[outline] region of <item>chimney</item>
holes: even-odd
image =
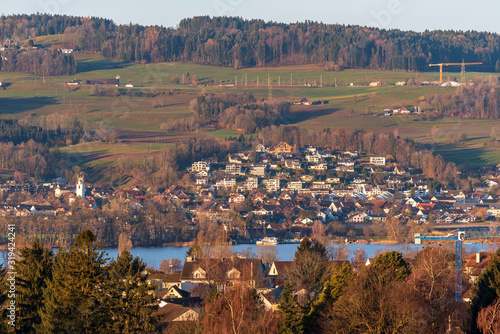
[[[476,255],[476,262],[477,264],[481,262],[481,256],[480,252],[477,252]]]

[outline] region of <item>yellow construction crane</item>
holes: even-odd
[[[450,66],[461,65],[462,67],[462,83],[466,83],[464,82],[465,78],[465,65],[480,65],[483,63],[481,62],[477,62],[465,63],[463,60],[462,63],[445,63],[433,64],[429,64],[429,66],[439,66],[440,68],[440,84],[444,83],[443,82],[443,66]]]

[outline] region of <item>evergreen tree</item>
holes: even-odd
[[[329,257],[324,245],[316,241],[315,242],[307,238],[303,239],[296,252],[294,258],[294,262],[288,273],[289,278],[294,285],[298,288],[304,288],[309,292],[311,296],[318,296],[322,289],[331,272],[329,262]]]
[[[155,328],[154,324],[156,320],[150,316],[157,308],[154,297],[151,293],[155,288],[147,285],[147,277],[144,273],[146,266],[138,257],[134,258],[128,251],[124,251],[118,257],[116,261],[112,260],[109,266],[110,288],[110,308],[112,317],[112,321],[108,322],[109,333],[120,333],[124,334],[143,333],[148,333]]]
[[[16,329],[22,333],[35,333],[35,327],[41,323],[39,312],[43,304],[43,289],[46,288],[46,282],[51,280],[51,275],[53,260],[53,255],[52,251],[44,250],[42,243],[35,239],[30,248],[26,247],[20,249],[20,255],[21,259],[16,263],[16,270],[17,274],[16,281],[16,290],[17,296],[16,300],[17,308],[17,320]]]
[[[314,306],[314,312],[319,312],[327,306],[331,305],[335,301],[341,296],[342,292],[355,278],[355,274],[352,270],[351,265],[347,262],[340,267],[336,267],[333,274],[331,275],[330,280],[327,281],[324,286],[325,287]]]
[[[495,72],[500,73],[500,60],[499,58],[496,62],[495,67]]]
[[[48,281],[43,293],[44,304],[40,313],[42,322],[39,328],[41,332],[48,333],[107,333],[106,324],[111,321],[109,309],[109,297],[107,293],[107,279],[104,271],[105,253],[96,242],[96,238],[91,231],[87,230],[77,236],[75,243],[68,251],[61,249],[55,257],[52,273],[52,280]]]
[[[375,257],[373,264],[370,266],[370,270],[377,273],[380,278],[387,281],[397,280],[402,281],[406,280],[409,276],[411,272],[410,266],[403,258],[401,253],[396,251],[389,251],[391,252],[386,252]]]
[[[281,323],[279,331],[280,334],[298,334],[304,332],[304,326],[303,322],[304,316],[303,311],[300,305],[298,304],[297,299],[293,292],[292,287],[289,283],[285,283],[285,285],[280,297],[279,304],[279,308],[284,314],[284,318]]]
[[[473,322],[473,332],[477,332],[476,323],[479,312],[483,309],[493,304],[500,295],[500,249],[496,251],[483,273],[479,276],[477,284],[473,291],[473,295],[471,307]]]

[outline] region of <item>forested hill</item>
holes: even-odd
[[[396,30],[383,30],[372,28],[318,23],[309,21],[302,23],[286,24],[230,17],[197,17],[182,20],[176,29],[155,26],[117,25],[110,20],[98,18],[88,18],[40,14],[0,17],[0,42],[10,39],[16,43],[38,36],[64,34],[64,40],[81,50],[101,53],[105,57],[129,61],[159,62],[164,61],[186,61],[221,66],[241,67],[289,64],[324,63],[327,70],[336,70],[346,68],[361,68],[407,70],[428,70],[428,63],[472,61],[485,64],[470,70],[500,71],[500,35],[491,33],[470,31],[427,31],[422,33]]]

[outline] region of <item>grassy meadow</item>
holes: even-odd
[[[415,106],[428,95],[454,93],[454,88],[394,86],[396,82],[412,78],[421,81],[434,81],[439,79],[439,72],[427,72],[423,73],[365,70],[347,70],[339,72],[329,72],[319,65],[280,67],[260,67],[239,70],[186,63],[171,63],[149,64],[127,63],[106,59],[94,54],[74,53],[78,63],[78,72],[75,76],[57,77],[43,77],[25,73],[10,73],[0,72],[0,81],[7,84],[6,90],[0,90],[0,118],[26,119],[36,124],[41,117],[53,114],[63,117],[77,117],[91,128],[98,127],[117,131],[117,144],[85,144],[60,148],[62,152],[84,167],[108,166],[123,158],[141,159],[157,153],[178,140],[186,140],[194,136],[210,136],[225,138],[239,135],[236,131],[222,130],[201,130],[197,133],[164,132],[161,125],[178,118],[190,117],[189,103],[203,90],[210,92],[251,92],[259,98],[271,97],[291,101],[303,98],[329,100],[329,104],[316,106],[293,106],[286,122],[314,130],[329,127],[340,127],[364,129],[376,132],[392,132],[402,137],[412,138],[460,165],[500,164],[500,146],[489,138],[492,127],[500,127],[500,120],[493,121],[452,119],[428,120],[425,115],[383,116],[382,109],[398,106]],[[74,79],[113,78],[119,75],[121,79],[120,91],[129,94],[116,97],[91,95],[89,86],[68,86],[66,82]],[[197,76],[198,85],[185,85],[188,74],[192,77]],[[371,81],[382,81],[388,85],[378,87],[367,87]],[[488,73],[467,73],[467,80],[477,76],[488,76]],[[465,140],[458,142],[452,138],[458,133],[468,136]],[[460,77],[460,73],[444,73],[445,78],[455,79]],[[179,78],[180,84],[172,82],[173,77]],[[145,97],[149,93],[155,93],[156,97]],[[53,36],[53,43],[57,43],[57,36]],[[124,88],[128,83],[134,88]]]

